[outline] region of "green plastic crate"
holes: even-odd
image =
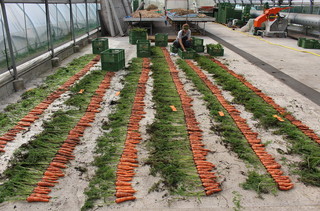
[[[185,49],[188,51],[185,52],[180,48],[179,47],[178,54],[182,59],[194,59],[196,55],[196,53],[193,49],[189,48]]]
[[[93,40],[92,41],[92,46],[93,54],[99,54],[103,51],[107,50],[109,47],[108,43],[108,39],[106,38],[97,38]]]
[[[224,50],[221,46],[220,48],[217,44],[215,47],[213,47],[209,45],[207,45],[207,53],[212,56],[223,56],[224,54]]]
[[[310,39],[304,39],[306,40],[302,40],[301,45],[301,47],[309,49],[313,49],[314,47],[314,41]]]
[[[102,68],[104,70],[113,71],[117,71],[123,69],[125,66],[125,60],[122,61],[118,62],[120,63],[113,63],[101,62]]]
[[[203,39],[195,37],[192,37],[192,46],[203,46]]]
[[[194,49],[197,53],[204,52],[204,46],[193,46],[193,51]]]
[[[305,40],[306,40],[306,38],[300,37],[299,36],[298,42],[298,46],[301,47],[302,47],[302,41]]]
[[[320,49],[320,40],[318,40],[318,41],[314,43],[314,49]]]
[[[170,45],[170,51],[173,53],[178,53],[178,47],[177,49],[174,45]]]
[[[129,34],[129,40],[130,44],[136,44],[138,40],[147,40],[147,31],[130,31]]]
[[[125,53],[124,49],[109,49],[107,50],[106,50],[101,53],[101,57],[102,69],[105,70],[116,71],[124,68],[125,66]]]
[[[151,57],[151,52],[149,51],[140,51],[138,52],[137,53],[137,57],[142,58]]]
[[[155,46],[163,47],[167,47],[168,46],[168,42],[166,41],[155,41]]]
[[[138,40],[137,43],[137,57],[150,57],[151,55],[151,45],[149,40]]]
[[[155,39],[156,43],[158,41],[166,41],[167,43],[168,39],[168,34],[166,33],[159,33],[155,34]]]

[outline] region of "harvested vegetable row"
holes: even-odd
[[[240,112],[233,106],[229,104],[223,96],[219,88],[213,84],[201,70],[200,68],[195,65],[192,61],[187,61],[187,63],[198,75],[207,86],[217,98],[221,104],[228,112],[233,119],[240,130],[244,135],[248,141],[256,155],[258,156],[262,163],[265,167],[276,183],[277,183],[280,190],[288,190],[292,189],[294,185],[291,182],[288,176],[284,176],[282,171],[280,169],[281,165],[276,162],[274,158],[266,150],[260,139],[257,138],[258,134],[252,131],[250,127],[247,125],[246,120],[240,117]]]
[[[100,104],[103,100],[104,95],[106,91],[110,86],[111,79],[114,75],[114,72],[108,72],[105,77],[99,86],[91,100],[87,108],[86,112],[74,128],[70,130],[69,134],[66,139],[61,146],[58,152],[53,159],[49,166],[44,173],[44,175],[41,180],[34,189],[33,192],[27,199],[28,202],[48,202],[51,196],[47,196],[51,191],[50,187],[54,187],[57,182],[58,178],[64,176],[62,169],[67,168],[66,164],[71,160],[74,159],[73,151],[78,143],[80,142],[80,137],[82,137],[84,132],[86,128],[91,126],[90,123],[94,121],[96,113],[101,112],[98,110],[101,106]]]
[[[138,166],[136,145],[139,144],[142,139],[139,130],[139,124],[141,120],[145,117],[144,107],[145,107],[144,99],[146,92],[146,84],[149,78],[150,66],[150,60],[144,57],[143,62],[143,67],[141,75],[139,80],[137,89],[133,104],[132,111],[129,121],[128,126],[127,134],[125,142],[125,146],[118,165],[116,175],[116,195],[117,199],[114,202],[119,203],[130,200],[134,200],[137,198],[133,195],[136,191],[132,187],[131,181],[134,175],[134,168]]]
[[[70,88],[71,84],[72,85],[89,71],[91,67],[92,67],[99,61],[100,57],[99,54],[80,71],[73,76],[56,90],[57,91],[52,92],[47,98],[40,103],[18,122],[18,124],[11,129],[6,133],[0,137],[0,152],[5,152],[5,150],[4,149],[8,141],[13,141],[17,135],[19,133],[25,130],[29,127],[30,127],[32,123],[38,119],[41,114],[43,114],[46,109],[57,99]]]
[[[310,138],[317,142],[319,145],[320,143],[320,137],[311,129],[300,121],[296,119],[293,115],[287,113],[286,109],[282,107],[275,103],[275,101],[270,97],[265,94],[259,89],[254,86],[249,82],[242,76],[235,73],[234,71],[229,69],[228,67],[224,65],[219,61],[215,59],[210,59],[233,76],[240,80],[240,81],[259,96],[266,102],[272,106],[276,110],[293,124],[299,128],[302,132]]]
[[[199,126],[199,122],[197,122],[194,111],[191,103],[194,100],[190,97],[188,95],[184,89],[183,84],[179,78],[178,72],[173,62],[170,57],[169,52],[163,47],[162,50],[168,63],[171,75],[175,84],[182,103],[182,107],[185,115],[185,119],[189,136],[190,143],[193,154],[194,161],[200,178],[205,189],[206,195],[210,195],[216,192],[221,191],[220,184],[216,180],[215,172],[211,172],[215,166],[215,165],[210,162],[206,161],[206,156],[209,150],[204,148],[204,144],[202,142],[202,131]]]

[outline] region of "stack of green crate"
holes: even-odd
[[[314,39],[302,39],[301,43],[301,47],[308,49],[314,49],[317,44],[318,41]]]
[[[147,40],[147,29],[141,28],[134,28],[129,31],[129,40],[130,44],[136,44],[138,40]]]
[[[150,41],[148,40],[138,40],[137,43],[137,57],[150,57],[151,55],[151,48]]]
[[[167,32],[166,34],[157,33],[156,35],[155,33],[155,46],[163,47],[167,47],[168,43],[168,36]]]
[[[314,44],[314,49],[320,49],[320,40],[316,40]]]
[[[204,50],[203,39],[195,37],[192,37],[192,48],[197,52],[204,52]]]
[[[170,51],[173,53],[178,53],[178,47],[177,49],[174,45],[170,45]]]
[[[186,49],[186,52],[184,52],[180,47],[178,50],[178,55],[183,59],[194,59],[197,53],[193,49],[189,48]]]
[[[106,38],[97,38],[93,40],[92,41],[92,46],[93,54],[99,54],[104,51],[108,49],[109,47],[108,43],[108,39]]]
[[[212,56],[223,56],[224,54],[224,50],[222,45],[220,44],[209,44],[205,47],[207,47],[207,53]]]
[[[101,59],[102,69],[104,70],[113,71],[117,71],[124,68],[125,66],[125,53],[124,49],[110,49],[103,51],[101,54]]]
[[[302,44],[303,40],[307,40],[305,39],[307,38],[299,37],[298,42],[298,46],[301,47],[302,47]]]

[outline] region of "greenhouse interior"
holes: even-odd
[[[251,211],[320,210],[320,75],[320,0],[98,0],[0,0],[0,210],[21,210],[25,211],[44,210],[131,210],[143,211],[222,210]]]

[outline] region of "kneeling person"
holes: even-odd
[[[183,51],[186,51],[186,47],[187,48],[191,47],[191,31],[188,24],[184,24],[182,27],[182,30],[179,31],[177,37],[177,38],[173,43],[173,45],[177,48],[182,48]]]

